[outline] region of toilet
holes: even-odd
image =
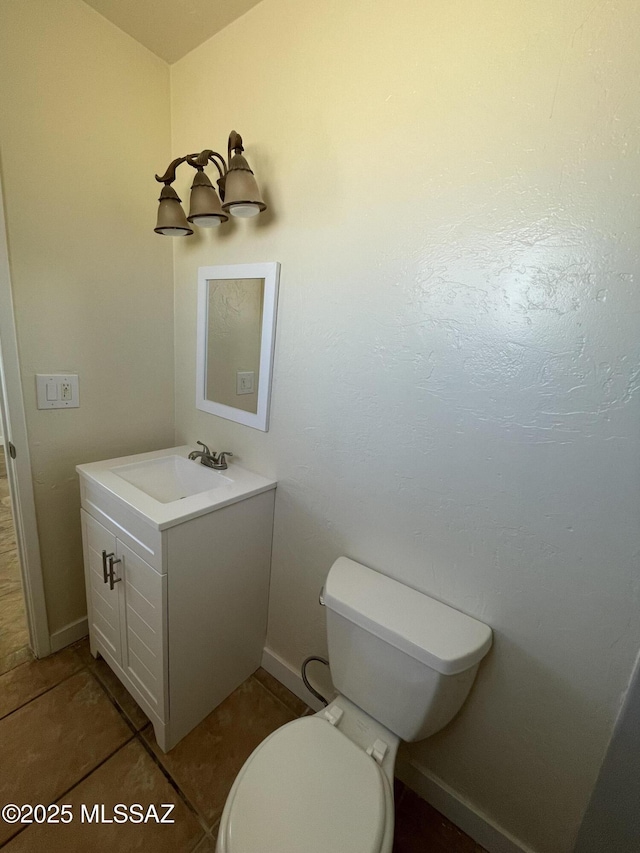
[[[394,824],[393,782],[395,760],[400,740],[419,741],[442,729],[458,712],[469,693],[479,665],[492,644],[492,630],[485,624],[346,557],[340,557],[331,567],[320,601],[326,605],[328,645],[332,679],[338,695],[322,712],[287,723],[264,740],[246,761],[229,792],[220,823],[216,853],[391,853]]]

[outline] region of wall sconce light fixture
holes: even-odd
[[[163,176],[155,176],[157,181],[164,184],[160,194],[157,224],[154,232],[169,236],[187,236],[193,234],[192,224],[201,227],[215,227],[228,220],[228,215],[244,218],[253,217],[266,209],[252,171],[243,155],[242,137],[233,130],[229,136],[227,161],[218,153],[209,149],[173,160]],[[184,161],[197,171],[191,188],[189,217],[185,217],[180,199],[172,185],[176,177],[176,170]],[[220,198],[203,168],[210,162],[214,163],[219,173],[218,184]]]

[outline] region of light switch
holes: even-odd
[[[70,408],[79,407],[79,394],[78,375],[40,374],[36,376],[37,409]]]

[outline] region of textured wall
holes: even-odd
[[[608,850],[618,853],[637,853],[640,839],[640,763],[638,759],[640,752],[640,664],[639,660],[593,793],[578,836],[575,853],[601,853]]]
[[[464,711],[442,734],[409,749],[414,761],[523,843],[542,853],[568,853],[598,771],[638,647],[640,448],[638,298],[640,162],[638,156],[640,6],[633,0],[542,0],[536,3],[478,2],[264,0],[246,16],[172,67],[173,156],[211,145],[223,150],[230,128],[239,129],[271,210],[263,218],[185,240],[176,249],[176,376],[178,440],[232,449],[241,464],[278,478],[268,643],[296,668],[307,654],[325,650],[323,613],[316,602],[331,561],[342,553],[413,585],[493,625],[496,642]],[[194,408],[196,275],[199,264],[274,261],[282,262],[271,428],[267,435],[199,412]]]
[[[152,175],[169,160],[169,67],[78,0],[46,0],[1,0],[0,7],[0,148],[14,302],[49,624],[52,633],[86,614],[76,464],[173,444],[173,306],[171,252],[153,233],[156,185]],[[80,387],[80,409],[37,411],[34,373],[78,372]]]

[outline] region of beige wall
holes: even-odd
[[[175,244],[175,355],[177,439],[233,450],[239,463],[278,478],[268,645],[296,669],[307,654],[325,650],[324,618],[316,597],[332,561],[341,553],[378,568],[491,624],[497,640],[464,711],[444,732],[407,750],[413,763],[522,844],[542,853],[568,853],[600,764],[640,642],[637,571],[640,464],[638,382],[638,92],[640,7],[632,0],[542,0],[538,3],[476,2],[263,0],[254,10],[171,68],[172,153],[213,146],[223,149],[232,126],[242,133],[270,210],[256,222],[237,222]],[[17,0],[0,3],[0,145],[17,324],[51,629],[55,631],[85,614],[75,464],[173,443],[171,243],[151,233],[157,172],[170,159],[168,67],[76,0]],[[265,434],[200,412],[194,406],[196,273],[200,265],[278,260],[282,265],[270,432]],[[37,412],[33,373],[54,370],[80,373],[80,410]]]
[[[264,217],[186,239],[176,246],[176,386],[178,439],[233,450],[239,463],[278,478],[268,643],[296,669],[307,654],[325,650],[324,619],[317,596],[331,562],[342,553],[403,580],[493,625],[496,641],[466,708],[443,733],[408,750],[414,763],[523,844],[541,853],[568,853],[597,773],[640,641],[637,570],[640,465],[638,372],[638,139],[640,6],[634,1],[544,0],[535,3],[477,2],[265,0],[239,21],[171,67],[173,154],[224,145],[230,128],[240,131],[270,208]],[[199,412],[194,408],[196,277],[199,264],[281,261],[282,267],[270,431],[265,434]]]
[[[173,301],[170,245],[152,233],[158,187],[153,176],[169,162],[169,75],[168,66],[78,0],[40,0],[4,0],[0,5],[0,152],[16,318],[50,631],[55,632],[86,614],[82,568],[78,483],[74,468],[77,463],[171,445],[173,438]],[[35,372],[78,372],[81,404],[78,410],[36,411]]]

